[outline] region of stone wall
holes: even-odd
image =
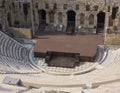
[[[6,21],[5,24],[8,28],[9,27],[9,23],[11,23],[11,26],[17,27],[18,25],[21,27],[25,27],[32,28],[32,24],[36,26],[37,27],[39,27],[41,20],[42,20],[40,15],[41,15],[38,11],[44,10],[46,14],[46,24],[49,26],[53,25],[53,27],[58,27],[57,31],[58,30],[60,30],[60,27],[61,25],[65,28],[61,30],[66,30],[68,23],[68,18],[67,14],[69,11],[73,11],[75,14],[75,27],[76,29],[80,29],[82,27],[85,32],[85,30],[86,28],[91,29],[96,29],[97,26],[98,14],[101,12],[105,13],[105,18],[104,27],[103,31],[105,29],[111,28],[115,26],[119,27],[120,25],[120,8],[116,14],[116,18],[114,20],[111,18],[112,12],[112,8],[115,7],[119,7],[120,1],[108,0],[104,1],[106,0],[26,0],[26,2],[23,0],[19,1],[13,0],[9,0],[6,5],[5,10],[5,17]],[[24,5],[27,1],[27,13],[25,16],[24,9]],[[9,14],[9,18],[10,20],[8,22],[8,12]]]
[[[31,29],[27,28],[19,28],[9,27],[8,30],[11,34],[14,34],[12,35],[16,38],[26,38],[31,39],[32,38],[32,34]]]
[[[120,34],[107,34],[106,37],[105,44],[108,45],[120,45]]]

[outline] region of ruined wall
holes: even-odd
[[[113,29],[114,26],[120,26],[120,9],[118,8],[118,12],[116,13],[116,17],[114,20],[111,18],[112,14],[112,8],[114,7],[119,7],[120,2],[119,0],[114,1],[106,0],[106,3],[105,0],[26,0],[27,2],[27,14],[26,16],[23,9],[25,1],[23,0],[20,1],[16,0],[9,0],[6,5],[5,10],[6,25],[9,26],[9,23],[11,23],[11,26],[15,26],[26,27],[31,28],[32,20],[31,21],[32,16],[31,16],[33,13],[33,17],[34,25],[38,27],[40,24],[41,19],[40,18],[40,13],[37,11],[44,10],[46,13],[46,23],[49,25],[53,24],[51,25],[58,26],[63,25],[65,28],[66,29],[68,21],[67,12],[71,11],[75,12],[75,26],[78,30],[80,28],[78,27],[96,29],[97,25],[98,15],[98,13],[102,12],[105,13],[105,22],[104,24],[106,28],[104,29]],[[9,19],[10,19],[8,23],[8,14],[10,15]]]

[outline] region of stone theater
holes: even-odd
[[[120,91],[120,0],[0,0],[0,93],[119,93]]]

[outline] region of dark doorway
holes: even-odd
[[[102,32],[103,28],[104,30],[105,18],[105,13],[101,11],[101,13],[100,11],[97,15],[97,33]]]
[[[67,34],[74,34],[75,30],[75,22],[76,16],[75,18],[76,14],[73,10],[71,10],[67,12],[67,31],[66,29]]]
[[[39,10],[38,12],[39,14],[39,23],[41,24],[46,23],[46,11],[42,9],[43,10]]]
[[[23,3],[23,7],[24,17],[25,21],[27,21],[28,11],[29,4],[27,3]]]
[[[0,23],[0,30],[2,30],[2,25]]]
[[[8,26],[11,27],[12,26],[11,21],[11,14],[9,12],[7,15]]]
[[[42,9],[38,11],[39,17],[39,29],[40,31],[44,31],[46,26],[46,11]]]

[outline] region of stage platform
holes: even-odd
[[[103,43],[103,36],[101,34],[97,35],[74,35],[58,34],[44,34],[40,33],[42,34],[36,35],[37,36],[33,39],[37,42],[36,43],[34,48],[34,52],[37,53],[46,53],[48,51],[66,52],[73,53],[80,53],[81,56],[87,56],[92,57],[96,54],[96,50],[98,45],[102,45]]]

